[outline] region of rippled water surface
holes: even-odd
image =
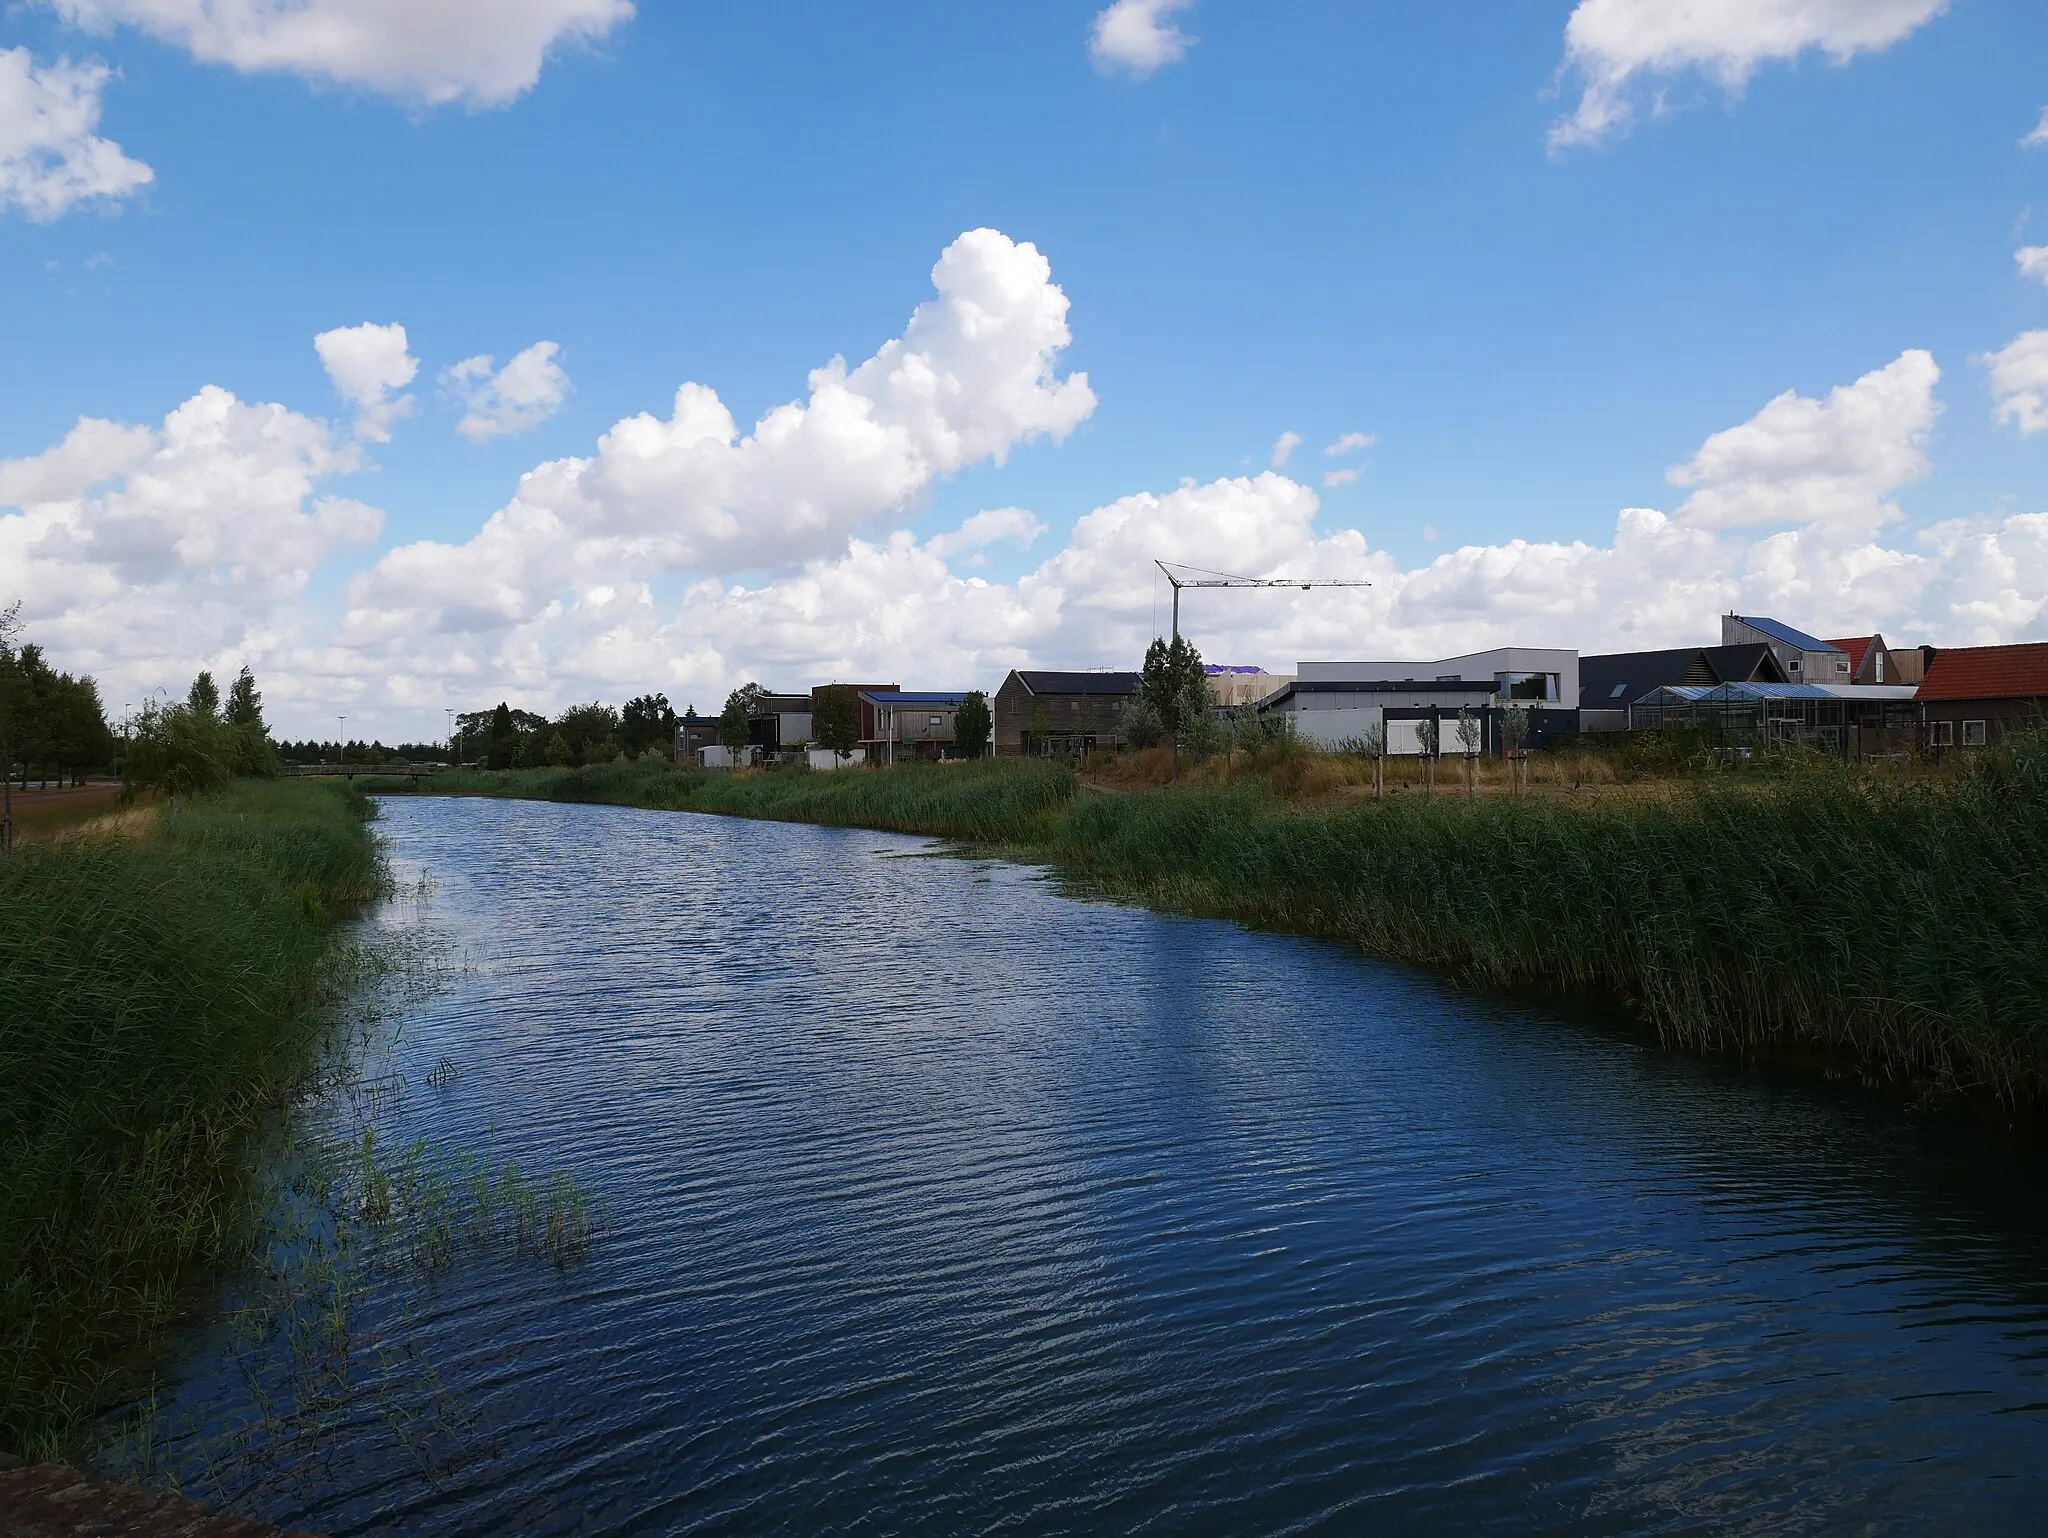
[[[578,1266],[475,1260],[390,1300],[490,1455],[423,1481],[373,1414],[263,1514],[338,1534],[786,1532],[1250,1533],[1312,1531],[2039,1531],[2048,1508],[2048,1234],[2039,1159],[1869,1097],[1686,1060],[1532,1005],[1483,998],[1329,945],[1069,899],[1030,870],[933,857],[926,840],[611,808],[392,799],[382,825],[402,874],[431,879],[430,917],[474,963],[404,1022],[397,1067],[416,1085],[444,1057],[461,1069],[447,1087],[404,1097],[403,1128],[573,1171],[607,1201],[612,1227]],[[199,1336],[185,1365],[187,1407],[222,1389]]]

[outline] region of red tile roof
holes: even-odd
[[[1850,660],[1850,671],[1852,676],[1861,670],[1868,650],[1874,637],[1829,640],[1829,644],[1847,653]]]
[[[2014,645],[1939,649],[1918,690],[1917,698],[1924,700],[1959,700],[2048,697],[2048,643],[2027,643]]]

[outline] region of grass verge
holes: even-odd
[[[147,839],[111,837],[20,849],[0,875],[0,1223],[0,1446],[27,1457],[60,1456],[117,1371],[143,1355],[178,1309],[192,1269],[220,1261],[236,1244],[250,1182],[252,1138],[315,1068],[340,984],[332,942],[334,921],[379,896],[385,876],[366,822],[372,805],[347,786],[243,782],[218,796],[168,807]]]
[[[1815,762],[1760,776],[1672,780],[1655,796],[1575,805],[1561,799],[1439,796],[1307,805],[1282,793],[1324,767],[1288,754],[1231,782],[1083,794],[1066,768],[1017,761],[841,773],[711,774],[648,762],[568,770],[442,775],[435,791],[619,804],[868,826],[960,838],[1047,863],[1108,893],[1172,909],[1347,940],[1383,955],[1445,968],[1475,983],[1597,995],[1624,1002],[1674,1045],[1713,1050],[1813,1049],[1868,1074],[2028,1104],[2048,1100],[2048,737],[2033,736],[1981,754],[1953,773],[1913,777]]]

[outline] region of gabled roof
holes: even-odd
[[[1137,692],[1141,676],[1138,672],[1070,672],[1017,670],[1013,674],[1031,694],[1129,695]]]
[[[1872,643],[1878,637],[1870,636],[1866,637],[1837,639],[1829,643],[1837,649],[1848,654],[1852,674],[1860,672]]]
[[[2048,643],[2025,643],[2016,645],[1938,649],[1917,693],[1921,700],[1961,700],[2048,697]]]
[[[1807,651],[1824,652],[1837,651],[1841,649],[1833,644],[1809,635],[1768,617],[1735,615],[1740,622],[1782,643]]]
[[[1746,682],[1789,682],[1770,647],[1762,642],[1745,644],[1705,647],[1702,653],[1717,682],[1725,683]]]

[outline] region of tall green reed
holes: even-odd
[[[0,1221],[0,1444],[22,1454],[56,1455],[103,1396],[111,1376],[146,1350],[178,1308],[188,1274],[231,1249],[249,1176],[248,1147],[265,1119],[315,1067],[330,1007],[346,986],[346,954],[332,947],[332,921],[375,897],[385,881],[362,795],[342,786],[249,782],[165,809],[154,837],[72,841],[60,847],[23,849],[0,873]]]

